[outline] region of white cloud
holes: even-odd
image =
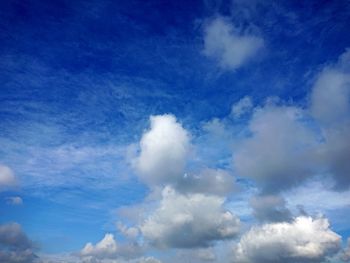
[[[106,234],[104,238],[94,246],[92,243],[87,243],[83,249],[82,248],[81,255],[84,256],[93,256],[102,255],[107,257],[115,255],[118,247],[113,235],[114,234]]]
[[[298,108],[285,106],[266,105],[265,107],[256,109],[249,124],[249,128],[252,135],[240,142],[233,155],[234,166],[239,175],[248,177],[253,179],[262,187],[264,192],[276,192],[298,184],[309,175],[313,160],[313,152],[316,145],[316,140],[315,136],[302,122],[304,112]]]
[[[23,201],[21,197],[17,196],[12,196],[14,197],[8,197],[6,198],[7,204],[16,205],[22,205],[23,203]]]
[[[145,221],[140,227],[144,237],[157,247],[173,247],[180,248],[203,247],[210,245],[213,241],[227,239],[234,237],[238,233],[240,223],[238,218],[230,212],[223,208],[224,199],[216,196],[212,196],[201,194],[193,194],[183,195],[178,193],[170,187],[166,187],[162,193],[162,199],[159,206]]]
[[[230,22],[222,17],[218,17],[206,25],[204,32],[204,54],[209,57],[216,59],[222,68],[234,70],[244,65],[255,56],[256,56],[258,51],[264,46],[264,42],[262,38],[245,32],[241,33],[239,29],[230,24]]]
[[[140,246],[136,244],[117,244],[114,238],[114,235],[110,233],[107,233],[102,240],[95,245],[91,243],[87,243],[84,247],[80,252],[80,256],[84,259],[95,259],[93,258],[100,259],[116,259],[121,257],[124,258],[132,258],[140,254],[141,250]]]
[[[140,143],[140,154],[134,161],[134,165],[138,171],[140,176],[143,180],[151,185],[156,184],[160,184],[171,183],[176,181],[183,176],[186,159],[190,147],[189,140],[189,134],[177,121],[173,115],[166,114],[166,115],[151,116],[150,119],[151,125],[150,129],[143,134]]]
[[[267,262],[272,263],[303,262],[303,263],[314,262],[321,262],[325,260],[327,256],[335,254],[340,248],[341,237],[330,229],[328,220],[324,218],[298,217],[291,223],[272,223],[254,227],[244,234],[239,242],[234,249],[233,262],[240,263],[263,263]]]
[[[235,118],[238,118],[252,110],[254,105],[250,97],[246,96],[245,96],[236,103],[232,105],[231,111],[231,115]]]
[[[8,166],[2,165],[0,163],[0,191],[6,189],[11,188],[17,185],[17,181],[14,173]]]

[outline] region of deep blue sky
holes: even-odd
[[[87,242],[97,243],[106,232],[115,232],[115,222],[119,220],[118,208],[141,203],[151,190],[138,177],[128,161],[130,146],[138,143],[149,123],[149,115],[173,114],[192,135],[192,141],[200,156],[188,165],[195,167],[206,166],[197,159],[203,160],[213,168],[230,168],[232,148],[207,135],[204,126],[215,117],[227,124],[228,140],[246,133],[247,118],[236,122],[228,119],[232,105],[245,96],[249,96],[255,105],[262,105],[268,97],[278,97],[288,105],[304,108],[308,107],[310,92],[319,73],[325,66],[334,64],[350,45],[350,4],[348,0],[316,1],[133,1],[41,1],[14,0],[0,2],[0,164],[10,167],[18,179],[18,186],[0,192],[0,223],[18,222],[30,238],[39,244],[41,254],[78,252]],[[243,32],[250,32],[264,40],[264,45],[251,61],[235,69],[223,68],[211,57],[204,53],[204,33],[209,22],[220,16]],[[12,205],[5,201],[11,196],[21,196],[23,205]],[[339,230],[346,240],[350,226],[339,222]],[[234,200],[234,194],[228,198]]]

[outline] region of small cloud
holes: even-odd
[[[247,96],[245,96],[236,103],[232,105],[231,112],[231,116],[233,116],[235,118],[239,118],[243,115],[249,112],[253,109],[253,104],[251,98]]]
[[[22,205],[23,203],[23,201],[21,197],[17,196],[12,196],[14,197],[7,197],[6,199],[6,203],[10,205]]]
[[[18,183],[14,173],[10,167],[3,165],[0,164],[0,191],[15,187],[17,184]]]
[[[206,56],[217,60],[221,67],[228,70],[235,70],[248,62],[256,56],[258,51],[264,46],[264,40],[261,38],[240,30],[232,25],[228,20],[221,17],[218,17],[207,24],[204,30],[204,53]]]

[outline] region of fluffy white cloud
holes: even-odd
[[[17,182],[14,172],[7,166],[3,165],[0,164],[0,191],[6,189],[16,186]]]
[[[102,255],[105,257],[113,256],[116,254],[117,250],[117,244],[114,238],[113,234],[106,234],[102,240],[95,245],[91,243],[87,243],[83,249],[82,248],[81,255],[84,256],[91,256]]]
[[[234,249],[233,262],[240,263],[276,263],[299,262],[307,263],[310,262],[321,262],[338,251],[340,247],[341,237],[331,230],[328,220],[324,218],[298,217],[292,223],[275,223],[267,224],[260,226],[254,227],[244,234],[239,242]]]
[[[91,243],[87,243],[84,247],[80,252],[80,256],[84,259],[88,260],[97,259],[116,259],[121,257],[124,258],[131,258],[135,257],[140,254],[141,250],[140,246],[136,244],[117,244],[114,238],[114,234],[107,233],[102,240],[95,245]]]
[[[140,143],[140,155],[134,160],[134,164],[139,173],[140,177],[146,182],[152,185],[155,184],[171,183],[176,181],[183,176],[186,159],[190,147],[189,140],[189,134],[176,119],[173,115],[166,114],[166,115],[151,116],[150,119],[151,125],[150,129],[143,134]]]
[[[253,178],[262,187],[265,192],[276,192],[280,190],[286,189],[299,183],[309,175],[312,167],[313,157],[312,153],[316,144],[316,139],[313,133],[302,123],[303,113],[299,108],[284,106],[268,105],[264,107],[256,109],[249,124],[249,128],[252,135],[241,142],[234,153],[233,159],[235,168],[239,175]]]
[[[173,247],[180,248],[203,247],[210,245],[213,241],[232,238],[238,233],[240,223],[238,218],[228,211],[223,208],[224,199],[219,197],[201,194],[192,194],[184,195],[178,193],[170,187],[166,187],[162,193],[162,199],[159,206],[145,221],[140,227],[144,237],[157,247]]]
[[[204,54],[209,57],[216,59],[222,68],[234,70],[240,67],[251,60],[264,45],[263,39],[257,36],[245,32],[241,33],[239,29],[234,27],[229,21],[221,17],[218,17],[206,25],[204,32]]]

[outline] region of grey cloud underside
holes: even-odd
[[[184,195],[176,192],[173,188],[168,187],[163,190],[161,203],[157,209],[153,211],[140,227],[144,237],[148,240],[155,246],[161,248],[185,248],[206,247],[212,245],[214,241],[221,240],[230,239],[234,237],[238,234],[240,227],[240,222],[238,218],[230,212],[223,208],[224,199],[218,196],[199,194],[194,194]]]
[[[206,168],[201,171],[197,174],[186,174],[181,178],[174,184],[175,189],[182,193],[197,193],[210,194],[222,196],[225,196],[230,193],[234,190],[235,182],[234,178],[231,174],[224,170],[220,169],[212,169]]]
[[[285,200],[281,197],[272,195],[266,196],[257,196],[252,199],[250,203],[253,209],[253,214],[259,221],[266,222],[288,222],[292,220],[292,214],[290,210],[286,206]]]
[[[299,121],[303,116],[303,111],[295,107],[267,105],[262,108],[256,109],[250,121],[249,127],[252,133],[252,136],[242,141],[233,156],[234,166],[239,175],[254,179],[262,189],[263,192],[272,193],[289,188],[298,184],[306,178],[311,172],[312,153],[316,144],[316,140],[313,133]]]
[[[340,190],[348,189],[350,185],[350,164],[349,159],[350,151],[350,50],[341,55],[337,64],[325,67],[318,75],[310,95],[310,107],[304,108],[268,102],[262,107],[255,108],[249,123],[250,136],[242,140],[239,145],[234,151],[233,157],[235,169],[239,175],[251,178],[259,185],[263,193],[277,193],[301,184],[305,180],[315,175],[331,175],[335,183],[335,189]]]
[[[31,240],[27,236],[22,230],[21,226],[16,223],[10,223],[6,224],[0,225],[0,262],[13,263],[30,263],[41,262],[35,253],[34,254],[35,247]]]

